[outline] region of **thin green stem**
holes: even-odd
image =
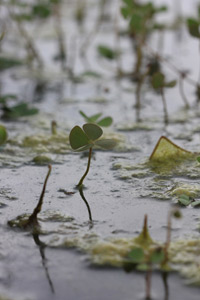
[[[90,221],[92,225],[93,223],[91,210],[89,204],[86,199],[83,193],[83,186],[81,186],[83,185],[79,186],[79,192],[81,197],[86,205],[88,211],[89,217],[89,219]]]
[[[82,186],[83,182],[89,171],[91,160],[92,152],[92,148],[93,147],[89,148],[89,154],[88,159],[87,168],[85,172],[81,178],[77,186],[79,187]]]

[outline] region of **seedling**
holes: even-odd
[[[14,227],[18,226],[19,228],[26,229],[30,229],[34,232],[37,232],[37,228],[39,228],[39,224],[38,219],[37,217],[41,210],[42,209],[43,201],[46,189],[47,182],[51,172],[51,170],[52,168],[50,164],[48,167],[48,172],[45,179],[43,186],[43,187],[38,203],[33,212],[29,217],[28,219],[24,219],[24,216],[20,216],[15,220],[8,221],[8,225],[12,226],[10,227]]]
[[[79,126],[75,126],[71,131],[69,137],[70,144],[73,150],[80,151],[84,151],[88,149],[89,149],[88,161],[86,170],[82,177],[81,178],[77,186],[79,190],[80,195],[86,205],[88,211],[89,217],[90,222],[92,223],[92,216],[90,207],[83,193],[83,182],[89,171],[90,167],[91,160],[92,154],[92,150],[94,146],[98,146],[105,149],[110,149],[114,147],[116,143],[114,140],[110,139],[99,139],[102,135],[103,134],[103,130],[98,125],[91,123],[87,123],[83,125],[83,129],[82,130]]]
[[[168,118],[167,105],[165,96],[164,91],[165,88],[173,88],[176,84],[176,80],[175,80],[168,82],[165,81],[165,75],[159,71],[152,76],[152,87],[161,94],[163,105],[164,114],[164,118],[165,124],[168,124]]]
[[[100,126],[104,127],[108,127],[112,124],[113,120],[110,116],[102,118],[101,119],[102,113],[98,113],[91,116],[90,117],[86,115],[83,111],[79,111],[79,112],[83,118],[84,118],[86,122],[90,123],[94,123]]]
[[[82,186],[83,182],[89,171],[92,154],[92,150],[94,146],[96,146],[108,150],[113,148],[116,144],[116,142],[112,139],[99,139],[102,135],[103,134],[103,130],[98,125],[91,123],[87,123],[83,125],[83,129],[82,130],[79,126],[75,126],[71,131],[69,137],[70,144],[73,150],[78,151],[84,151],[89,149],[88,164],[85,172],[81,178],[77,186],[79,187]]]

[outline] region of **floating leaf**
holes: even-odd
[[[71,131],[69,137],[70,144],[73,150],[76,150],[80,148],[89,144],[89,139],[87,135],[84,132],[79,126],[75,126]]]
[[[191,206],[195,208],[200,206],[200,200],[196,201],[195,201],[191,203]]]
[[[6,142],[7,138],[7,133],[6,128],[2,125],[0,125],[0,145],[4,144]]]
[[[83,125],[83,129],[84,131],[90,140],[91,139],[93,141],[98,140],[96,139],[100,138],[103,133],[102,129],[97,125],[92,123],[87,123]]]
[[[187,205],[191,204],[192,201],[190,197],[184,194],[180,196],[178,200],[179,203],[185,206],[189,206]]]

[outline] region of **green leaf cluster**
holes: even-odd
[[[165,6],[156,7],[152,2],[142,3],[138,1],[134,0],[123,0],[123,5],[121,9],[121,14],[122,14],[124,18],[129,20],[129,29],[132,34],[137,35],[144,35],[153,30],[158,28],[154,25],[154,17],[159,13],[167,11],[167,7]]]
[[[23,102],[20,103],[11,107],[9,107],[6,105],[4,105],[2,109],[3,111],[3,118],[6,119],[16,119],[20,117],[30,116],[34,115],[38,113],[38,109],[36,108],[30,108],[27,103]]]
[[[87,123],[83,125],[83,130],[80,126],[75,126],[71,131],[69,137],[70,144],[73,150],[79,151],[83,151],[93,147],[95,146],[99,146],[100,147],[108,150],[113,148],[114,147],[116,143],[114,140],[110,139],[98,139],[102,136],[103,132],[102,128],[96,124],[92,123]]]
[[[33,4],[28,3],[24,3],[24,5],[19,6],[19,12],[15,15],[15,19],[16,19],[19,21],[33,21],[33,20],[38,18],[41,19],[46,19],[50,17],[52,15],[53,11],[53,5],[57,4],[61,1],[59,0],[44,0],[40,1],[37,1],[35,4],[33,1]],[[28,8],[28,12],[27,10]]]
[[[102,113],[98,113],[91,116],[90,117],[86,115],[83,111],[79,111],[79,112],[83,118],[84,118],[86,122],[90,123],[94,123],[100,126],[104,127],[108,127],[112,124],[113,120],[110,116],[102,118],[103,119],[100,119],[102,115]]]
[[[180,196],[178,200],[178,203],[183,206],[188,206],[190,205],[195,208],[200,206],[200,200],[195,200],[187,195],[184,194],[180,195]]]

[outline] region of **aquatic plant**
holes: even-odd
[[[49,177],[51,173],[52,168],[50,164],[48,167],[48,171],[45,179],[40,197],[38,202],[36,206],[31,215],[27,218],[27,216],[26,215],[18,216],[16,219],[8,221],[8,225],[12,227],[18,227],[22,229],[29,229],[34,232],[37,232],[39,225],[38,219],[37,217],[40,212],[42,208],[44,197],[46,189],[47,182]]]
[[[173,88],[176,84],[176,80],[174,80],[167,82],[165,80],[165,76],[163,73],[159,72],[153,74],[151,84],[152,82],[152,85],[153,89],[160,93],[162,98],[163,105],[164,119],[165,124],[169,123],[168,122],[168,116],[167,105],[164,90],[166,88]]]
[[[27,103],[22,101],[15,105],[10,105],[9,102],[11,100],[17,100],[17,96],[12,94],[6,94],[0,96],[0,109],[1,109],[3,113],[2,117],[5,119],[16,119],[20,117],[30,116],[33,115],[37,114],[39,110],[36,108],[30,107]]]
[[[86,122],[90,123],[94,123],[102,127],[108,127],[112,124],[113,120],[110,116],[101,118],[102,114],[103,113],[98,113],[91,116],[87,116],[83,111],[79,111],[79,112],[83,118],[84,118]]]
[[[187,19],[187,26],[189,34],[194,38],[198,39],[198,43],[200,40],[200,32],[199,28],[200,24],[200,10],[198,6],[198,18],[192,18],[192,17]],[[200,89],[199,81],[200,77],[200,69],[199,72],[198,79],[197,83],[198,82],[196,86],[196,91],[197,101],[200,101],[199,89]]]
[[[148,37],[152,32],[160,27],[156,26],[155,19],[156,15],[167,10],[167,6],[162,6],[158,7],[154,6],[153,2],[140,3],[139,1],[135,0],[123,0],[123,5],[121,9],[121,14],[122,12],[123,17],[129,21],[128,30],[129,35],[133,44],[133,48],[135,52],[136,57],[136,61],[132,75],[137,79],[141,74],[141,68],[143,63],[144,55],[144,51],[143,47]]]
[[[89,149],[89,153],[87,167],[85,172],[81,178],[77,186],[79,187],[82,186],[83,182],[89,171],[90,167],[91,160],[92,154],[92,149],[97,146],[98,147],[109,150],[113,148],[116,144],[116,142],[112,139],[99,139],[103,134],[103,129],[102,131],[101,127],[96,124],[92,123],[87,123],[83,125],[83,129],[78,126],[75,126],[71,131],[69,137],[70,144],[73,150],[78,151],[84,151]]]

